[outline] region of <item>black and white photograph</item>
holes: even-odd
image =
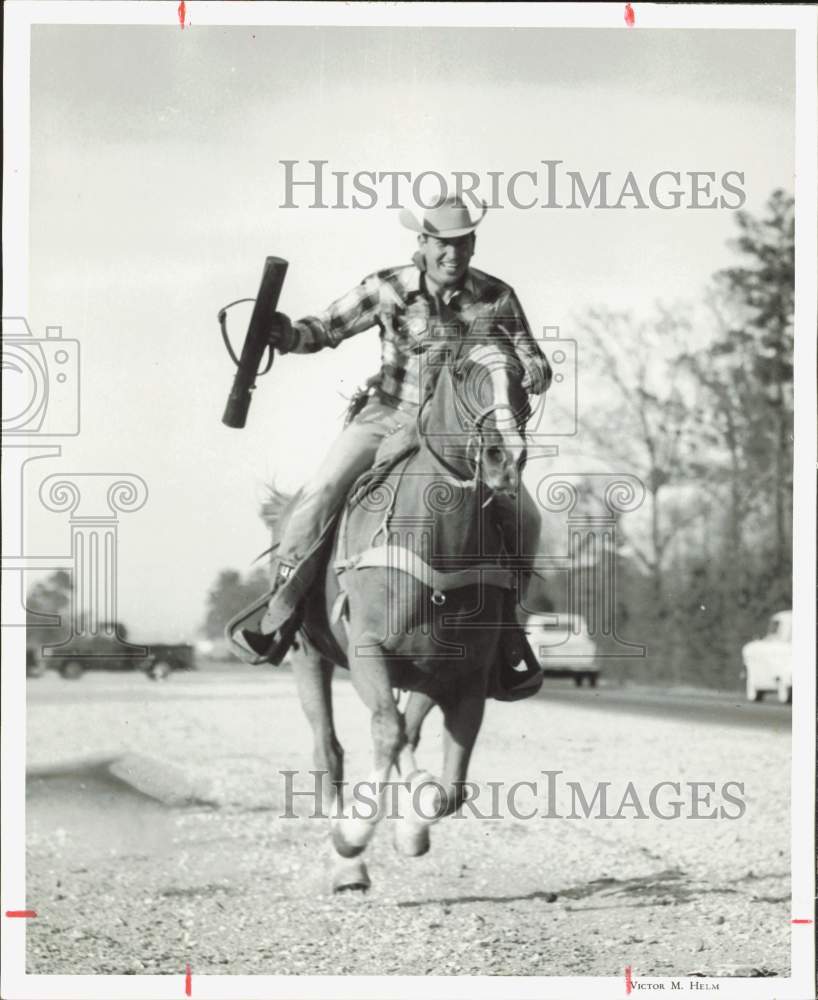
[[[815,997],[816,7],[788,5],[103,2],[11,0],[4,6],[2,889],[3,998],[627,997],[650,993],[786,1000]]]

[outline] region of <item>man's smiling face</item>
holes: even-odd
[[[475,248],[475,237],[473,232],[462,236],[449,238],[440,238],[428,235],[420,235],[418,241],[421,254],[425,264],[427,279],[431,279],[433,283],[443,288],[455,286],[462,280],[466,273]]]

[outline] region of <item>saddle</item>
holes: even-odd
[[[283,584],[269,589],[230,620],[225,627],[225,636],[236,655],[244,662],[254,665],[271,662],[268,656],[256,653],[247,643],[242,633],[246,630],[259,633],[264,619],[264,632],[281,632],[278,661],[282,659],[301,626],[301,606],[315,580],[321,579],[321,571],[330,557],[335,532],[345,504],[329,518],[320,536]],[[409,424],[383,440],[372,467],[357,479],[350,492],[350,497],[360,497],[373,488],[401,461],[411,456],[419,447],[415,424]]]

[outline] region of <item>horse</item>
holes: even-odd
[[[500,332],[473,342],[463,337],[453,346],[423,356],[420,405],[408,445],[392,462],[378,463],[354,485],[335,529],[326,568],[305,599],[299,634],[291,659],[299,700],[313,733],[315,770],[320,773],[323,814],[330,819],[331,890],[368,890],[371,879],[362,856],[384,811],[390,773],[396,767],[414,805],[398,823],[394,842],[408,856],[422,855],[430,848],[430,826],[464,804],[468,764],[482,722],[490,675],[498,660],[504,608],[518,574],[500,565],[505,546],[494,507],[514,502],[526,456],[524,430],[528,409],[522,367],[506,338]],[[373,809],[345,812],[343,750],[334,725],[331,682],[335,666],[348,667],[353,686],[372,716],[373,769],[366,787],[374,790]],[[437,780],[414,760],[423,720],[435,704],[442,710],[444,729],[442,772]],[[275,534],[282,531],[293,505],[274,495],[266,516]],[[401,713],[394,689],[411,692]]]

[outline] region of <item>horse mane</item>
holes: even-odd
[[[278,489],[274,480],[266,488],[266,494],[261,504],[259,512],[262,520],[271,533],[273,546],[277,545],[279,538],[278,526],[284,513],[291,503],[295,495]]]
[[[433,365],[438,369],[437,374],[426,383],[423,393],[422,406],[430,402],[437,390],[441,375],[445,370],[452,381],[450,387],[451,391],[457,392],[454,382],[454,375],[459,365],[469,360],[471,354],[479,348],[487,348],[501,354],[511,363],[511,367],[519,370],[520,374],[524,374],[524,369],[510,337],[502,330],[494,330],[491,334],[468,338],[453,351],[445,346],[437,349],[439,359]],[[519,397],[515,410],[519,429],[522,433],[531,415],[530,402],[527,394],[521,386],[517,386]]]

